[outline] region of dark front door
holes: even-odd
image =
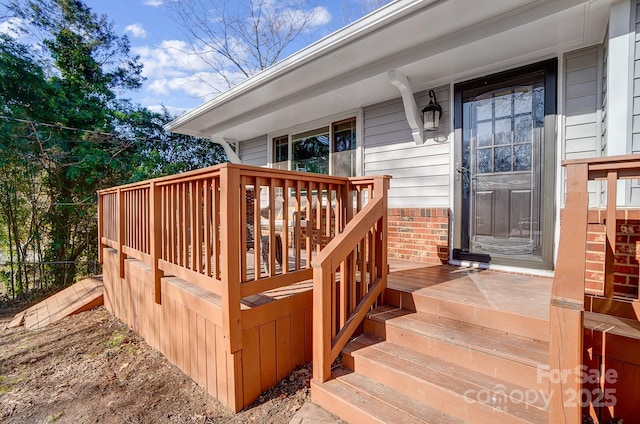
[[[456,85],[456,133],[459,145],[456,166],[457,189],[455,255],[459,259],[541,268],[549,268],[551,263],[553,220],[553,191],[555,171],[554,139],[555,119],[555,76],[556,60]]]

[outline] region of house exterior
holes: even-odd
[[[637,246],[640,228],[640,140],[640,0],[498,0],[479,2],[456,0],[397,0],[294,54],[170,123],[170,131],[206,137],[222,145],[233,163],[99,191],[99,250],[104,266],[105,306],[225,405],[238,412],[298,366],[313,360],[312,398],[350,422],[451,422],[578,423],[587,416],[599,423],[639,417],[640,348]],[[440,107],[438,128],[426,113]]]
[[[470,2],[450,0],[446,1],[396,1],[317,42],[175,120],[168,127],[171,131],[199,136],[234,145],[238,160],[245,164],[341,175],[367,175],[386,174],[392,176],[389,197],[389,250],[391,257],[431,263],[477,264],[494,268],[548,274],[554,270],[564,193],[561,160],[632,153],[640,149],[639,56],[636,37],[638,3],[634,1],[510,1]],[[437,131],[423,131],[421,109],[429,102],[428,91],[433,90],[443,111]],[[639,202],[640,188],[630,183],[620,188],[619,199],[630,205]],[[601,205],[604,192],[597,183],[591,183],[591,206]]]

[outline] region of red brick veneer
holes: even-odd
[[[399,259],[435,264],[447,263],[449,256],[449,208],[390,208],[388,212],[388,222],[389,226],[388,239],[388,249],[389,257]]]

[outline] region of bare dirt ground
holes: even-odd
[[[9,308],[0,304],[0,422],[13,423],[267,423],[288,423],[301,406],[310,399],[309,390],[310,366],[303,367],[259,398],[253,406],[235,415],[149,346],[137,335],[113,317],[102,307],[64,319],[41,330],[28,331],[21,327],[17,329],[4,329],[15,312],[27,306]]]

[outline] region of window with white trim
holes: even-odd
[[[330,123],[329,125],[302,132],[285,135],[272,138],[272,164],[274,168],[343,176],[356,176],[356,117]]]

